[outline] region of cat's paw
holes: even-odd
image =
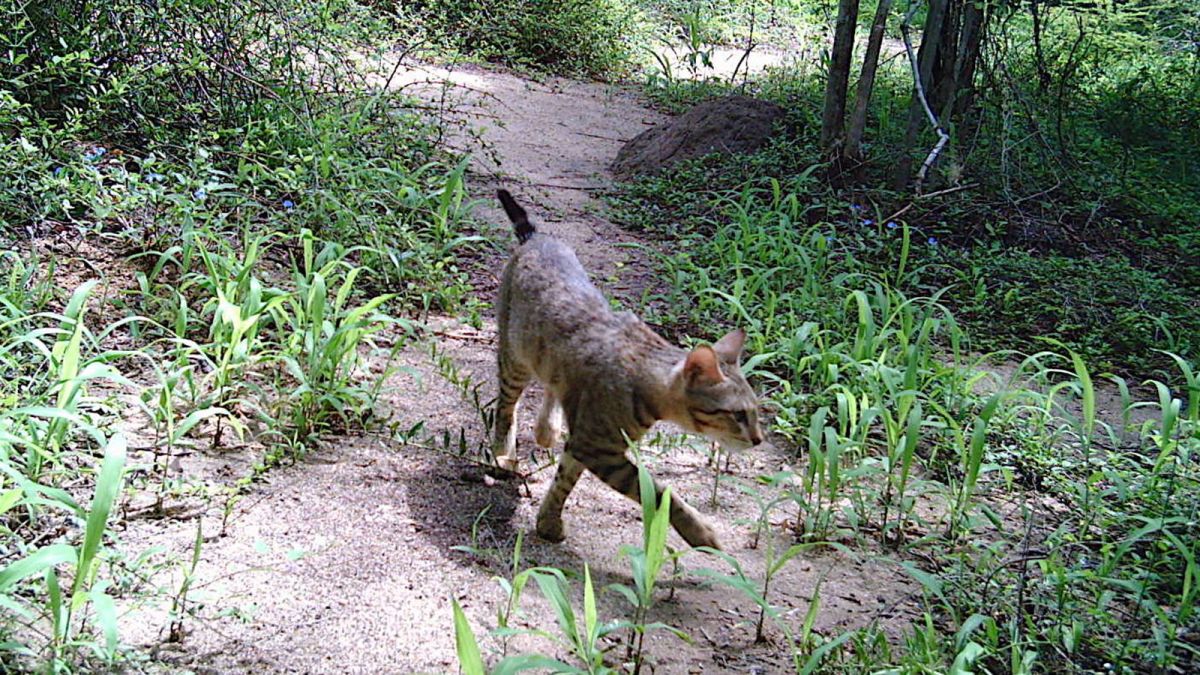
[[[559,543],[565,539],[565,532],[563,523],[561,518],[555,520],[545,519],[539,519],[536,526],[536,531],[539,537],[547,541],[554,543]]]
[[[688,544],[696,548],[703,547],[708,547],[717,550],[723,550],[716,533],[708,525],[698,525],[686,533],[680,533]]]
[[[509,457],[505,455],[500,455],[496,457],[496,467],[502,471],[507,473],[514,474],[518,472],[519,464],[519,460],[513,457]]]

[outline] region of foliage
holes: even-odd
[[[639,488],[643,511],[643,539],[641,547],[625,546],[621,553],[629,558],[634,587],[615,583],[606,588],[627,600],[633,612],[630,619],[599,622],[597,600],[589,566],[583,568],[583,619],[581,623],[570,599],[570,585],[566,574],[556,567],[537,567],[519,570],[523,535],[518,535],[512,555],[511,578],[495,577],[507,596],[497,613],[498,626],[492,633],[503,639],[519,634],[534,635],[567,650],[578,663],[571,665],[536,652],[502,657],[491,672],[508,673],[550,668],[553,672],[605,675],[624,671],[610,667],[611,658],[601,640],[621,631],[627,631],[624,665],[631,673],[640,673],[646,665],[645,635],[652,630],[666,630],[685,640],[687,636],[680,630],[659,622],[648,622],[648,615],[655,601],[655,590],[665,563],[678,559],[666,546],[670,517],[670,488],[665,489],[660,498],[656,495],[653,480],[645,469],[639,469]],[[513,629],[509,624],[520,612],[522,592],[531,580],[535,582],[557,622],[557,633],[539,629]],[[470,627],[456,602],[452,598],[459,662],[465,671],[471,672],[480,658],[478,646]],[[481,553],[475,547],[455,547],[469,553]]]
[[[658,259],[669,286],[664,295],[645,298],[652,320],[678,326],[745,325],[754,360],[744,366],[771,391],[774,433],[801,452],[797,467],[745,487],[762,504],[764,523],[772,510],[794,508],[796,547],[827,540],[861,548],[873,536],[928,591],[928,624],[914,626],[905,655],[842,649],[842,645],[873,643],[870,630],[810,643],[783,624],[800,673],[817,664],[855,669],[948,667],[952,662],[1028,673],[1034,663],[1075,665],[1107,662],[1137,668],[1169,667],[1190,659],[1186,635],[1195,628],[1193,543],[1198,478],[1190,458],[1199,447],[1196,427],[1181,420],[1193,410],[1195,370],[1182,356],[1163,354],[1187,389],[1187,407],[1164,383],[1150,380],[1158,399],[1136,402],[1126,381],[1106,375],[1123,395],[1120,420],[1098,414],[1096,383],[1083,358],[1055,342],[1065,356],[1043,350],[1028,357],[1005,379],[989,372],[988,357],[969,357],[971,343],[944,302],[948,289],[910,297],[899,288],[920,288],[940,255],[938,242],[903,224],[879,224],[861,209],[847,208],[849,222],[822,222],[802,180],[796,193],[773,181],[764,189],[747,185],[739,194],[698,192],[692,201],[701,205],[671,252]],[[713,579],[740,590],[770,618],[770,574],[756,581],[731,562],[733,573],[711,572]],[[1029,505],[1014,526],[999,521],[986,494],[1030,484]],[[939,561],[932,569],[905,558],[905,550],[922,549]],[[938,498],[947,504],[932,515],[917,510],[918,502]],[[1044,497],[1069,505],[1056,513],[1038,505]],[[1139,425],[1130,420],[1138,408],[1156,411]],[[1114,607],[1139,622],[1114,620]],[[1024,565],[1010,566],[1012,556],[1029,556]],[[1109,618],[1083,624],[1080,615]],[[1095,542],[1080,549],[1081,537]]]
[[[135,401],[154,436],[151,445],[128,449],[133,493],[154,493],[151,515],[164,516],[177,498],[226,498],[226,516],[243,490],[264,472],[309,450],[330,432],[369,424],[384,382],[396,369],[374,340],[386,330],[390,352],[406,345],[409,321],[393,316],[458,305],[465,293],[465,273],[454,252],[474,240],[458,231],[467,210],[464,165],[437,149],[438,130],[386,81],[397,56],[369,40],[383,26],[358,3],[331,0],[313,5],[239,0],[165,2],[0,2],[4,55],[0,63],[0,364],[0,521],[8,544],[0,564],[0,630],[5,667],[54,671],[120,669],[144,657],[119,642],[114,597],[133,604],[169,597],[169,635],[178,638],[195,609],[187,598],[204,541],[198,530],[190,561],[163,562],[184,571],[181,585],[147,588],[154,564],[115,547],[114,520],[121,504],[126,445],[115,430]],[[178,457],[198,444],[228,445],[231,435],[263,452],[259,462],[228,485],[190,486],[177,469]],[[62,292],[57,259],[42,242],[64,234],[111,254],[119,274],[91,267],[74,293]]]
[[[692,33],[700,42],[711,45],[740,44],[753,34],[758,42],[781,46],[789,46],[797,40],[800,33],[813,23],[813,18],[822,10],[817,4],[801,0],[644,0],[639,3],[669,31],[677,26],[685,36]]]
[[[1200,354],[1195,337],[1200,329],[1200,315],[1193,302],[1173,284],[1149,270],[1134,266],[1120,254],[1101,259],[1081,259],[1059,255],[1039,256],[1018,250],[1004,250],[994,245],[976,250],[944,252],[945,268],[933,271],[932,279],[957,282],[947,299],[960,308],[960,318],[978,328],[979,344],[995,349],[1015,345],[1028,345],[1027,336],[1055,336],[1085,354],[1100,367],[1145,370],[1156,368],[1172,370],[1172,362],[1155,348],[1184,355]]]
[[[368,245],[382,284],[404,292],[427,307],[451,305],[461,299],[463,274],[449,252],[468,241],[453,231],[464,210],[461,167],[448,166],[432,144],[432,128],[409,109],[410,103],[371,70],[390,66],[383,48],[361,43],[368,31],[380,27],[354,4],[333,0],[314,6],[278,6],[253,0],[226,0],[199,8],[187,2],[155,6],[65,1],[49,3],[9,3],[1,10],[14,21],[9,36],[13,53],[0,70],[0,136],[12,159],[0,165],[0,220],[6,231],[40,231],[52,223],[101,223],[146,249],[168,250],[181,232],[200,225],[220,229],[258,226],[268,220],[294,231],[306,226],[326,239]],[[336,57],[331,45],[370,56],[367,67],[348,57]],[[349,82],[368,96],[342,94]],[[107,138],[99,138],[92,129],[107,129]]]
[[[634,56],[633,43],[639,32],[642,16],[633,3],[623,0],[550,0],[490,2],[479,0],[422,0],[415,3],[397,3],[396,8],[401,22],[424,27],[429,38],[457,50],[491,60],[560,74],[596,77],[609,77],[628,71]]]
[[[790,111],[781,139],[752,158],[706,158],[626,188],[638,205],[627,210],[630,223],[698,227],[713,214],[712,199],[694,195],[730,195],[746,184],[761,188],[772,178],[790,187],[818,167],[817,177],[831,170],[829,182],[802,181],[808,200],[816,205],[807,221],[847,222],[848,206],[866,206],[857,220],[877,220],[904,209],[902,218],[923,235],[940,241],[936,254],[915,253],[922,263],[932,263],[910,293],[951,286],[946,298],[983,347],[1032,349],[1034,335],[1056,336],[1097,363],[1127,372],[1171,371],[1171,364],[1153,349],[1166,348],[1196,358],[1191,338],[1200,313],[1183,290],[1196,282],[1198,168],[1191,148],[1198,142],[1193,115],[1198,106],[1194,56],[1196,8],[1155,3],[1154,8],[1050,6],[1040,35],[1041,53],[1031,48],[1031,23],[1024,4],[1004,5],[1007,19],[990,40],[973,111],[936,167],[928,191],[949,190],[945,197],[913,200],[883,189],[906,132],[912,78],[904,59],[886,60],[879,73],[870,110],[866,163],[840,174],[826,163],[815,136],[825,74],[822,61],[801,60],[788,70],[772,70],[749,84],[748,92],[778,102]],[[731,90],[730,84],[709,80],[671,81],[652,75],[648,94],[674,110]],[[838,238],[877,266],[879,244],[852,232]],[[1088,281],[1094,274],[1106,279],[1100,288]]]

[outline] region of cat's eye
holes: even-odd
[[[748,414],[744,411],[735,411],[733,415],[736,422],[741,425],[748,425]]]

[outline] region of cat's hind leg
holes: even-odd
[[[550,449],[558,442],[565,427],[565,414],[559,401],[548,389],[544,395],[544,401],[536,423],[535,432],[535,439],[538,445],[544,448]]]
[[[551,542],[559,542],[565,538],[564,526],[562,520],[562,511],[566,500],[584,470],[584,465],[564,451],[560,457],[555,478],[538,511],[536,529],[539,536]]]
[[[499,390],[495,412],[493,450],[498,468],[515,473],[519,464],[516,439],[516,419],[521,395],[531,379],[531,374],[526,370],[518,366],[501,352],[498,363],[499,381]]]
[[[591,471],[608,485],[631,499],[640,503],[641,499],[637,466],[632,463],[624,453],[614,452],[574,454]],[[670,510],[670,524],[688,544],[694,547],[706,546],[716,549],[721,549],[715,532],[703,519],[701,515],[674,492],[671,497]],[[654,480],[656,499],[661,500],[663,486]]]

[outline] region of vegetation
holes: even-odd
[[[180,448],[257,438],[265,452],[254,469],[211,498],[233,500],[262,472],[309,449],[321,435],[368,421],[382,381],[394,371],[371,348],[383,330],[399,349],[410,329],[402,315],[461,306],[467,286],[454,250],[469,242],[457,229],[464,207],[463,166],[437,150],[431,124],[415,114],[410,102],[372,79],[376,73],[327,47],[373,55],[381,69],[385,47],[365,41],[380,24],[355,3],[327,2],[317,6],[232,0],[216,3],[0,2],[5,56],[0,67],[0,234],[7,247],[0,262],[5,282],[0,310],[0,455],[5,558],[0,584],[5,615],[2,661],[10,666],[87,670],[137,657],[117,642],[114,595],[129,601],[130,585],[151,563],[119,554],[104,526],[123,486],[156,494],[155,509],[188,489],[171,468]],[[79,274],[42,243],[53,237],[81,238],[88,251],[118,250],[122,263],[75,288],[64,284]],[[120,425],[130,391],[155,432],[152,446],[127,453]],[[385,363],[364,377],[364,359]]]
[[[1186,290],[1196,284],[1196,195],[1200,194],[1195,157],[1185,156],[1197,129],[1182,108],[1195,109],[1195,56],[1179,43],[1195,44],[1195,8],[1116,9],[1054,8],[1040,35],[1041,52],[1026,48],[1032,29],[1029,4],[1000,4],[998,23],[985,43],[970,104],[919,186],[896,178],[895,171],[909,161],[923,162],[940,139],[928,129],[911,138],[912,69],[899,50],[876,71],[860,155],[829,157],[829,143],[848,153],[837,126],[822,132],[826,74],[822,63],[801,61],[745,84],[701,76],[699,81],[652,78],[648,92],[672,110],[736,88],[779,102],[789,110],[788,136],[753,158],[711,158],[629,188],[624,199],[631,204],[632,224],[677,224],[680,230],[702,229],[717,215],[711,205],[750,184],[764,190],[772,178],[788,186],[811,175],[826,180],[803,180],[800,187],[814,208],[806,213],[806,223],[904,222],[940,243],[935,256],[918,253],[923,272],[906,291],[924,293],[948,286],[947,299],[983,349],[1036,348],[1035,338],[1052,335],[1102,367],[1127,373],[1168,372],[1174,365],[1154,349],[1168,349],[1195,360],[1200,314]],[[1146,22],[1151,15],[1163,18],[1159,34],[1178,38],[1155,38]],[[841,239],[865,257],[878,245],[851,243],[857,236]],[[886,25],[890,33],[904,16],[891,16]]]
[[[413,41],[426,41],[440,48],[458,51],[486,60],[542,71],[581,76],[605,77],[628,73],[635,54],[635,42],[644,21],[644,15],[636,5],[626,0],[550,0],[489,2],[482,0],[423,0],[415,3],[397,2],[391,9],[400,25],[408,27]]]
[[[797,672],[1185,672],[1199,664],[1197,597],[1200,490],[1200,272],[1200,9],[1186,0],[859,3],[800,0],[636,0],[355,2],[0,0],[0,606],[0,664],[6,671],[83,672],[164,666],[123,641],[122,625],[140,606],[164,609],[164,639],[185,643],[207,536],[198,525],[187,551],[128,551],[117,536],[133,517],[174,518],[172,506],[194,497],[226,514],[272,472],[351,430],[384,428],[412,449],[470,456],[467,437],[422,440],[422,421],[402,433],[382,394],[409,377],[400,355],[423,353],[489,424],[486,388],[422,327],[430,313],[459,314],[478,325],[486,297],[474,293],[471,273],[488,242],[469,226],[468,163],[439,144],[452,120],[407,97],[395,80],[401,59],[471,57],[544,73],[605,79],[642,78],[648,97],[667,110],[736,90],[775,100],[789,111],[783,135],[753,157],[705,157],[620,187],[610,197],[619,222],[669,245],[640,247],[666,280],[642,296],[638,313],[683,340],[746,325],[754,358],[744,365],[768,398],[781,466],[731,480],[760,514],[748,526],[764,565],[752,570],[735,553],[678,553],[667,546],[668,490],[659,502],[643,489],[643,541],[623,548],[628,583],[598,584],[596,560],[571,569],[524,562],[522,534],[508,547],[485,547],[475,534],[458,549],[497,573],[502,597],[487,641],[457,599],[447,607],[463,672],[648,672],[655,667],[654,641],[696,637],[667,611],[681,577],[733,590],[751,610],[755,648],[774,650]],[[814,628],[829,598],[817,582],[802,613],[784,612],[779,581],[796,561],[820,554],[902,569],[920,591],[919,617],[899,633],[874,621],[831,635]],[[191,451],[245,445],[257,453],[250,465],[216,483],[189,482],[178,464]],[[786,69],[716,76],[711,66],[718,46],[756,51],[766,43],[798,56]],[[677,441],[662,436],[637,450],[651,463]]]

